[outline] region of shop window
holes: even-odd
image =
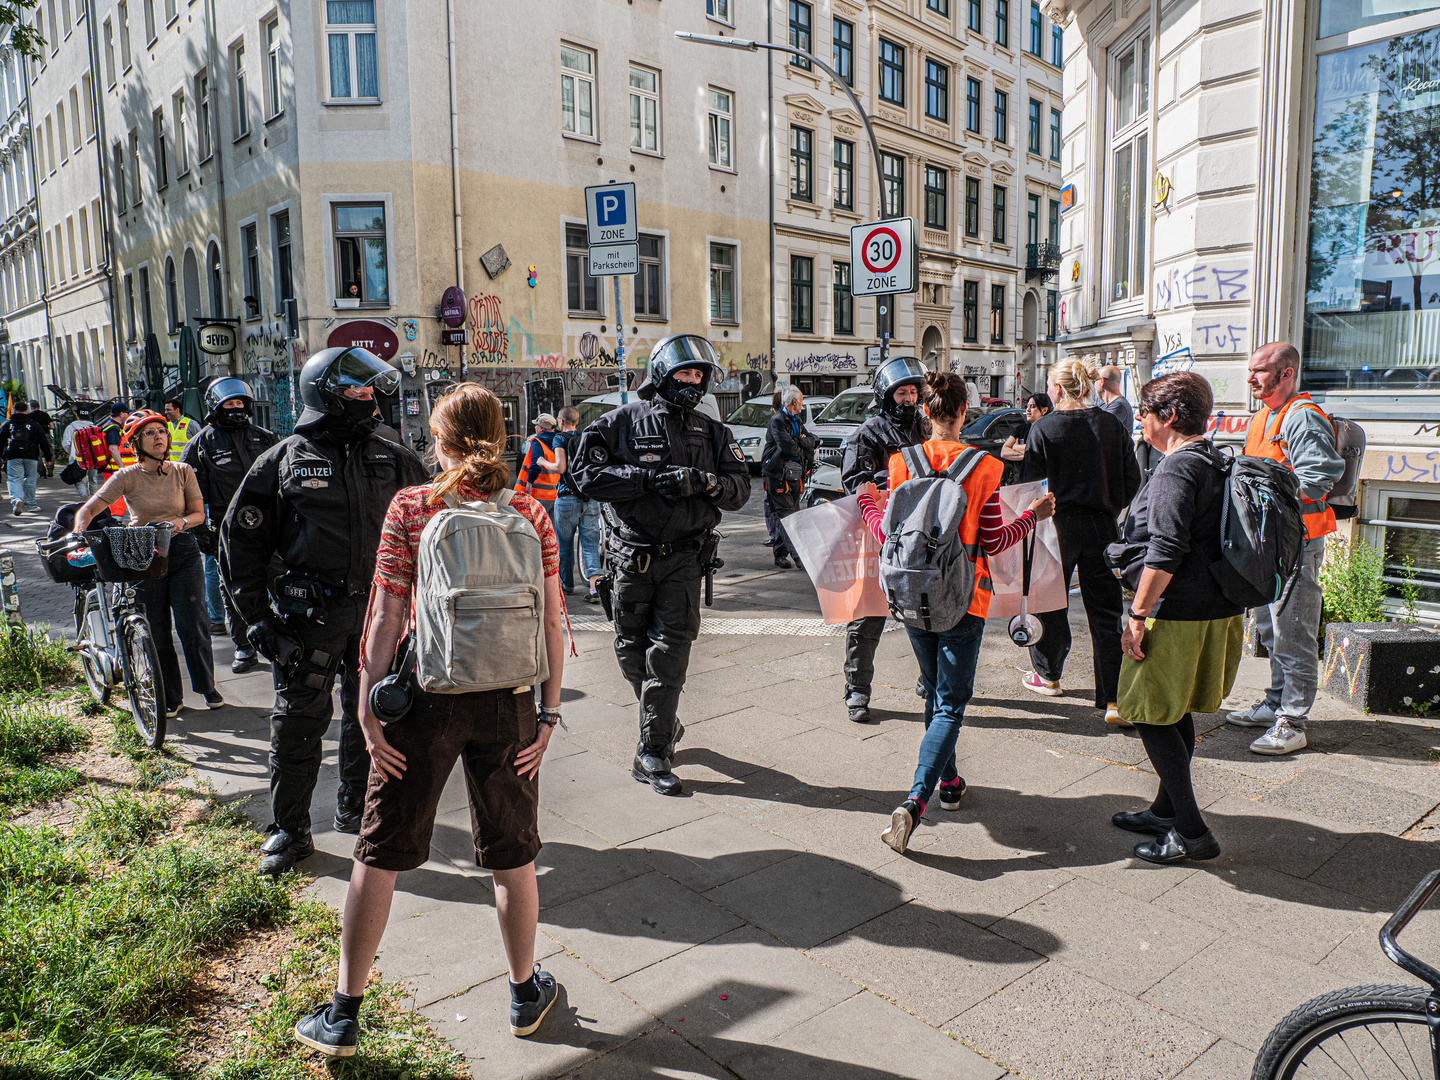
[[[386,220],[384,206],[380,204],[335,204],[332,208],[333,235],[335,248],[336,299],[340,301],[358,301],[360,306],[389,306]]]
[[[1319,38],[1326,38],[1393,19],[1440,8],[1440,3],[1430,0],[1326,0],[1319,0]]]

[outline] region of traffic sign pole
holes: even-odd
[[[597,270],[607,271],[612,276],[616,326],[616,352],[617,376],[622,404],[628,404],[628,393],[625,376],[623,319],[620,277],[638,274],[638,221],[635,183],[628,182],[621,184],[592,185],[585,188],[589,271],[592,277],[599,277]]]
[[[621,310],[621,289],[620,276],[612,276],[616,322],[616,334],[617,348],[616,352],[617,368],[617,377],[621,398],[621,405],[628,404],[628,392],[625,374],[624,351],[623,314]]]

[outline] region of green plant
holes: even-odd
[[[1325,556],[1319,574],[1323,597],[1322,625],[1331,622],[1378,622],[1384,620],[1383,602],[1385,595],[1382,553],[1363,540],[1348,542],[1333,534],[1327,542]]]
[[[48,627],[32,625],[6,633],[0,626],[0,691],[34,691],[59,682],[73,680],[75,673],[75,663],[63,640],[51,637]]]
[[[0,807],[14,809],[51,799],[74,787],[81,778],[74,770],[59,767],[43,759],[55,754],[77,750],[88,743],[88,735],[47,701],[21,700],[0,701]]]
[[[1418,609],[1420,594],[1420,586],[1416,577],[1413,559],[1407,553],[1402,564],[1404,575],[1399,588],[1404,607],[1403,622],[1414,625],[1418,620]]]

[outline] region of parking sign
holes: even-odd
[[[854,225],[851,230],[852,296],[861,296],[916,292],[918,253],[915,242],[916,219],[907,217]]]
[[[636,185],[632,182],[591,186],[585,188],[588,240],[589,246],[631,244],[638,242],[636,203]]]

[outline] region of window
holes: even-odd
[[[925,81],[925,113],[927,117],[942,122],[948,122],[948,85],[949,67],[927,59]]]
[[[1057,162],[1061,161],[1061,112],[1057,109],[1050,109],[1050,139],[1049,154],[1050,160]]]
[[[879,67],[879,97],[881,101],[903,107],[905,103],[905,51],[903,46],[882,37],[878,41]]]
[[[562,42],[561,49],[561,79],[562,131],[586,138],[596,138],[594,109],[595,95],[594,81],[595,73],[595,54],[589,50]]]
[[[665,316],[664,305],[663,238],[641,234],[638,239],[638,255],[639,273],[633,277],[634,295],[633,299],[634,317],[640,319],[663,320]]]
[[[1039,156],[1042,151],[1042,131],[1041,122],[1042,110],[1041,103],[1034,99],[1030,99],[1029,104],[1028,129],[1028,137],[1027,148],[1029,152]]]
[[[280,115],[283,111],[281,55],[281,39],[278,16],[268,21],[263,28],[267,51],[267,60],[265,86],[265,103],[267,119]]]
[[[967,177],[965,181],[965,236],[978,238],[980,234],[980,180],[973,177]]]
[[[210,159],[213,153],[212,142],[210,87],[208,71],[201,71],[195,78],[195,93],[197,109],[197,137],[198,159],[202,164]]]
[[[69,148],[64,103],[57,103],[55,115],[57,128],[59,136],[60,158],[62,164],[67,163],[69,158]]]
[[[326,24],[329,101],[379,100],[377,34],[374,0],[326,0]]]
[[[990,340],[991,344],[1004,344],[1004,324],[1006,287],[1002,285],[991,285]]]
[[[241,227],[243,285],[245,291],[244,300],[246,317],[253,319],[261,316],[259,299],[261,295],[260,264],[258,246],[258,225],[252,222]]]
[[[596,280],[588,273],[588,235],[585,226],[568,225],[565,229],[567,304],[570,314],[591,315],[602,315],[599,291]]]
[[[154,178],[156,191],[164,190],[168,185],[169,175],[169,160],[166,128],[163,107],[152,113],[152,143]]]
[[[806,53],[812,53],[812,10],[811,5],[800,0],[789,0],[789,45]],[[812,65],[809,61],[801,57],[792,57],[790,64],[809,71]]]
[[[995,243],[1006,244],[1006,187],[996,185],[993,189],[992,216],[992,238]]]
[[[1054,341],[1057,333],[1058,295],[1056,290],[1047,290],[1046,335],[1047,341]]]
[[[338,204],[333,207],[338,299],[358,299],[362,305],[389,306],[386,223],[384,206],[379,204]]]
[[[117,212],[123,215],[129,208],[124,147],[122,143],[118,141],[113,146],[113,180]]]
[[[949,0],[926,0],[926,8],[931,11],[944,17],[949,17]]]
[[[851,265],[846,262],[834,262],[833,267],[833,332],[837,335],[854,335],[853,297],[851,291]]]
[[[709,272],[710,318],[712,323],[734,324],[736,320],[735,295],[735,277],[736,249],[734,245],[711,243],[709,247]]]
[[[1033,55],[1038,57],[1042,55],[1043,19],[1038,2],[1031,2],[1029,52]]]
[[[154,10],[154,0],[143,0],[143,8],[146,42],[153,45],[157,37]]]
[[[166,0],[165,4],[166,14],[166,26],[175,21],[177,17],[176,0]]]
[[[81,270],[77,252],[75,221],[73,216],[67,216],[65,224],[68,247],[70,272],[71,278],[79,278]]]
[[[792,333],[813,333],[813,258],[805,256],[792,256],[790,261],[791,265],[791,297],[790,328]]]
[[[207,262],[210,287],[210,317],[215,318],[225,317],[225,294],[222,263],[218,246],[213,240],[207,250]]]
[[[1440,526],[1440,500],[1413,490],[1382,490],[1378,493],[1380,513],[1376,516],[1388,525],[1367,528],[1371,540],[1382,550],[1387,614],[1402,615],[1406,609],[1403,585],[1409,581],[1418,587],[1415,597],[1417,610],[1433,618],[1440,603],[1440,537],[1435,530]]]
[[[1035,245],[1039,244],[1040,214],[1040,197],[1032,193],[1027,195],[1027,245]]]
[[[272,277],[276,314],[283,316],[286,312],[286,301],[294,299],[293,271],[290,214],[288,210],[272,215],[273,258]]]
[[[966,82],[966,130],[980,134],[980,116],[981,84],[979,80],[967,77]]]
[[[995,43],[999,46],[1009,48],[1009,0],[996,0],[995,21]]]
[[[186,130],[185,107],[185,94],[183,90],[175,94],[172,99],[172,107],[175,119],[175,148],[176,170],[177,176],[184,176],[189,173],[190,167],[188,156],[188,143]]]
[[[883,204],[881,210],[881,217],[902,217],[905,213],[904,169],[905,160],[903,156],[881,151],[880,155]]]
[[[95,135],[95,122],[92,108],[93,102],[93,86],[90,73],[82,73],[79,100],[71,102],[75,105],[75,115],[79,118],[76,124],[83,124],[84,140],[89,141]],[[78,148],[80,136],[78,130],[76,134]]]
[[[813,202],[813,161],[812,150],[813,132],[807,128],[792,126],[790,130],[790,195],[792,199],[809,202]]]
[[[853,70],[854,28],[853,24],[843,19],[835,18],[832,24],[832,66],[838,75],[849,85],[853,87]]]
[[[141,330],[144,338],[148,339],[153,332],[149,277],[148,266],[139,268]]]
[[[131,129],[129,133],[129,167],[131,190],[131,207],[140,205],[142,200],[139,155],[139,136],[138,129]]]
[[[1060,238],[1059,232],[1060,222],[1060,203],[1056,200],[1049,200],[1048,225],[1047,240],[1058,249]]]
[[[167,333],[172,335],[178,332],[180,323],[179,314],[178,289],[176,266],[173,258],[167,256],[165,267],[165,288],[166,321]]]
[[[706,8],[707,16],[727,23],[731,22],[730,7],[730,0],[706,0]]]
[[[128,272],[124,275],[124,286],[127,316],[127,342],[134,343],[137,339],[137,329],[135,307],[134,279],[132,273]]]
[[[45,142],[48,155],[48,173],[53,176],[58,166],[58,160],[55,149],[53,117],[47,116],[45,120]],[[62,126],[62,141],[63,139],[63,124]]]
[[[975,281],[964,281],[962,289],[962,328],[963,340],[968,343],[978,343],[978,293],[979,283]]]
[[[659,72],[632,64],[629,69],[629,88],[630,144],[632,148],[658,153],[660,148],[659,123],[660,107]]]
[[[982,19],[982,0],[967,0],[967,29],[978,34],[983,32]]]
[[[108,17],[103,24],[103,32],[105,48],[107,87],[114,87],[117,80],[115,62],[114,26]]]
[[[1003,91],[996,90],[994,97],[994,140],[999,143],[1008,144],[1008,95]]]
[[[237,139],[247,136],[250,131],[249,98],[247,76],[245,66],[245,49],[243,43],[234,47],[231,53],[231,65],[233,73],[233,99],[232,104],[235,117],[235,135]]]
[[[732,113],[732,96],[729,91],[712,88],[708,89],[708,149],[710,165],[726,169],[732,168],[732,139],[731,135]]]
[[[130,30],[128,22],[128,3],[122,0],[117,9],[118,30],[120,42],[121,67],[123,71],[129,71],[132,65]]]
[[[834,141],[834,169],[833,173],[834,193],[834,207],[853,211],[854,143],[837,137]]]
[[[1058,25],[1051,24],[1051,62],[1054,66],[1063,68],[1063,29]]]
[[[1143,193],[1147,190],[1148,165],[1147,122],[1149,110],[1149,42],[1146,36],[1111,50],[1109,69],[1110,79],[1110,180],[1107,191],[1109,294],[1111,302],[1139,301],[1144,295],[1147,201]]]
[[[948,228],[947,192],[948,174],[944,169],[929,165],[925,167],[925,223],[926,227],[944,230]]]

